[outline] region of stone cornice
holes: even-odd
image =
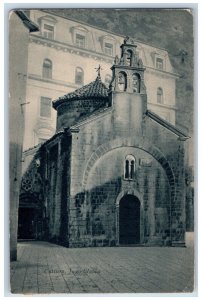
[[[65,43],[60,42],[55,40],[51,40],[42,36],[31,34],[30,35],[30,43],[34,43],[48,47],[56,49],[56,50],[74,54],[85,57],[92,58],[99,61],[103,61],[112,65],[114,64],[114,57],[106,55],[104,52],[100,53],[93,51],[89,49],[81,48]],[[172,77],[176,79],[179,78],[179,75],[175,73],[169,72],[163,70],[159,70],[150,66],[145,65],[146,71],[147,72],[155,74],[165,78]]]
[[[47,38],[41,36],[31,35],[30,33],[30,42],[33,43],[34,43],[48,47],[53,48],[57,50],[67,52],[85,57],[94,58],[95,60],[104,61],[108,63],[113,64],[114,58],[103,53],[98,53],[89,49],[80,48],[75,46],[76,45],[72,45],[65,43],[60,42],[55,40],[51,40]]]
[[[168,72],[164,70],[160,70],[152,67],[146,66],[146,69],[147,73],[153,74],[157,75],[162,78],[163,76],[163,78],[174,77],[172,78],[177,79],[179,78],[179,74],[175,73]]]
[[[100,31],[104,34],[108,35],[108,34],[114,37],[124,39],[125,37],[125,35],[119,34],[109,30],[105,29],[99,27],[85,22],[80,20],[79,21],[76,19],[69,17],[60,15],[55,12],[51,11],[53,10],[50,11],[50,9],[41,9],[41,11],[46,12],[51,15],[53,15],[57,17],[62,19],[69,20],[78,24],[84,25],[84,26],[89,28],[92,29],[92,28]],[[136,39],[134,39],[135,43],[139,44],[144,47],[144,45],[154,48],[156,51],[160,50],[165,52],[168,53],[167,49],[166,49],[162,47],[158,47],[155,45],[151,43],[147,43]]]
[[[175,110],[177,110],[179,109],[175,106],[168,105],[166,104],[162,104],[158,103],[148,102],[149,105],[160,107],[167,109],[171,110],[170,109],[177,111]]]
[[[34,74],[28,74],[28,79],[36,80],[39,81],[47,83],[56,84],[54,85],[59,85],[67,87],[70,87],[74,89],[77,89],[82,86],[74,84],[71,83],[68,83],[63,81],[52,79],[44,78],[38,75]]]

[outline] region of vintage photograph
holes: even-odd
[[[194,73],[194,12],[186,8],[133,8],[119,9],[113,8],[19,9],[10,11],[8,16],[9,38],[9,159],[10,276],[10,292],[17,295],[62,294],[108,294],[191,293],[195,290],[194,237]]]

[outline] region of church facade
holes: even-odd
[[[99,67],[97,77],[93,82],[59,98],[52,104],[57,113],[57,127],[55,135],[39,147],[22,180],[19,213],[19,238],[32,238],[50,241],[71,247],[115,246],[124,245],[142,245],[185,246],[186,221],[185,212],[185,190],[184,145],[188,137],[173,125],[147,108],[147,93],[144,78],[145,69],[141,60],[138,55],[134,41],[127,37],[121,47],[121,57],[116,56],[112,70],[112,80],[108,89],[102,82]]]

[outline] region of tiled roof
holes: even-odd
[[[62,104],[63,102],[77,100],[82,100],[96,98],[102,98],[100,99],[107,98],[108,96],[108,90],[106,86],[102,83],[100,76],[97,76],[96,80],[78,89],[73,92],[67,94],[63,96],[58,98],[57,100],[53,101],[53,107],[57,109],[58,105]]]

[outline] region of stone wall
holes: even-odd
[[[165,172],[161,166],[151,155],[140,149],[132,147],[119,147],[108,152],[96,161],[89,174],[85,192],[77,194],[74,199],[75,218],[70,214],[70,218],[74,224],[72,227],[70,238],[70,246],[111,246],[118,245],[119,235],[119,226],[117,218],[119,202],[120,198],[126,194],[138,195],[141,205],[141,218],[140,223],[141,239],[140,244],[161,244],[165,245],[170,243],[170,187]],[[130,180],[124,179],[124,162],[127,154],[132,154],[136,160],[135,166],[136,170],[134,179]],[[73,209],[73,199],[72,201],[72,211]]]
[[[73,133],[72,140],[71,174],[70,207],[70,233],[69,240],[70,246],[99,245],[114,245],[118,243],[116,217],[117,213],[115,204],[119,193],[137,194],[142,200],[141,205],[142,209],[141,218],[141,243],[160,244],[184,245],[185,223],[184,162],[183,142],[174,134],[148,117],[143,117],[144,103],[141,108],[139,95],[124,95],[113,98],[113,107],[98,117],[80,126],[79,132]],[[133,182],[124,181],[123,176],[124,155],[133,152],[138,166],[135,174],[136,178]],[[142,160],[151,161],[152,167],[143,167],[140,162]]]
[[[130,195],[140,202],[140,215],[139,219],[140,233],[139,243],[149,245],[164,245],[183,246],[185,231],[185,191],[184,168],[184,143],[173,133],[148,117],[144,115],[146,98],[143,96],[125,93],[113,96],[112,107],[108,108],[76,126],[57,135],[41,147],[42,159],[42,173],[44,193],[44,205],[46,209],[46,218],[47,230],[43,238],[69,247],[104,246],[112,246],[119,245],[119,235],[120,224],[119,219],[121,199]],[[127,155],[133,155],[135,163],[135,171],[132,179],[125,178],[125,160]]]
[[[100,108],[108,106],[108,102],[107,99],[102,98],[104,99],[93,99],[73,100],[75,101],[68,100],[57,108],[57,131],[61,130],[65,127],[69,127],[79,121],[80,118],[89,115],[96,110]]]
[[[45,239],[61,244],[68,246],[68,207],[69,199],[70,177],[70,168],[71,146],[71,137],[65,134],[60,138],[52,145],[48,145],[47,149],[44,150],[47,156],[47,160],[46,161],[47,165],[46,184],[45,192],[47,212],[47,224],[48,228]]]

